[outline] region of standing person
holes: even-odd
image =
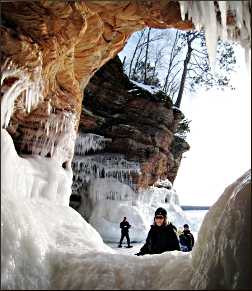
[[[125,216],[123,220],[120,224],[121,232],[121,236],[120,241],[118,247],[121,248],[122,246],[122,242],[124,238],[125,237],[126,237],[128,246],[126,247],[131,248],[132,246],[130,245],[129,230],[129,229],[131,226],[127,220],[127,219]]]
[[[180,233],[179,239],[181,246],[181,250],[185,252],[187,252],[191,251],[194,245],[194,237],[192,233],[191,233],[189,229],[189,225],[188,224],[184,224],[184,229],[182,233],[181,235]]]
[[[176,233],[176,227],[171,223],[167,223],[167,211],[161,207],[156,210],[153,225],[152,225],[147,237],[146,242],[140,250],[140,252],[136,254],[137,256],[141,255],[150,254],[159,254],[167,251],[180,250],[179,242]]]

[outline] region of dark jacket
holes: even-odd
[[[131,226],[128,221],[122,221],[120,224],[121,231],[124,235],[125,232],[125,234],[129,232],[128,231]]]
[[[184,230],[180,236],[179,237],[180,243],[182,246],[186,246],[188,251],[191,251],[194,245],[194,238],[191,232],[189,231],[191,230]]]
[[[145,245],[140,249],[140,253],[141,255],[148,254],[159,254],[167,251],[180,250],[179,242],[176,234],[174,228],[174,226],[170,223],[171,224],[161,226],[153,225],[152,225],[147,237]]]

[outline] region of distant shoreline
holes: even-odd
[[[182,210],[207,210],[211,207],[209,206],[183,206],[185,205],[181,206]]]

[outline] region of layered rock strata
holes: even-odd
[[[1,71],[4,76],[1,86],[1,106],[5,112],[1,112],[1,123],[3,127],[7,128],[14,140],[17,152],[34,153],[44,156],[51,157],[55,155],[55,150],[69,130],[67,124],[75,122],[74,131],[76,132],[78,128],[82,106],[83,91],[91,78],[99,68],[116,55],[121,50],[132,33],[145,27],[189,29],[193,28],[193,23],[187,19],[190,13],[197,25],[201,26],[207,23],[202,17],[204,11],[198,6],[197,1],[191,1],[188,5],[184,2],[163,0],[107,1],[62,1],[40,0],[41,1],[1,2],[1,44],[0,48],[1,56]],[[224,28],[231,23],[238,26],[234,29],[238,39],[247,31],[242,29],[249,24],[242,20],[239,13],[244,10],[243,16],[248,20],[250,4],[246,0],[244,5],[234,5],[240,11],[236,17],[230,18],[225,9],[220,11],[219,1],[214,1],[212,20],[217,23],[221,23]],[[162,150],[157,154],[153,148],[149,148],[149,153],[152,157],[152,163],[158,165],[153,176],[153,169],[148,169],[149,165],[142,166],[143,171],[151,173],[146,182],[139,180],[140,185],[148,184],[155,180],[163,171],[167,164],[163,156],[166,150],[162,144],[167,144],[167,134],[165,138],[156,136],[156,141],[144,141],[145,144],[156,142],[156,147]],[[65,156],[62,166],[70,162],[73,155],[72,143],[64,145]],[[135,109],[146,104],[140,104],[133,100],[129,105],[133,115]],[[120,141],[115,141],[112,149],[120,151]],[[130,128],[124,128],[121,133],[129,134]],[[113,136],[118,131],[118,127],[113,126]],[[181,17],[180,4],[183,9],[183,22]],[[124,138],[126,143],[131,146],[131,141]],[[134,134],[141,136],[135,127]],[[249,35],[245,35],[246,39],[250,39]],[[141,147],[137,145],[138,153]],[[189,12],[185,13],[186,6]],[[90,124],[95,121],[90,119]]]
[[[90,81],[85,90],[79,128],[79,132],[84,133],[91,133],[104,136],[112,142],[106,142],[106,147],[97,153],[115,153],[124,155],[128,161],[135,161],[140,163],[141,175],[133,175],[134,179],[134,184],[139,188],[144,188],[155,183],[159,179],[168,179],[173,182],[176,176],[182,155],[182,153],[188,150],[189,146],[184,139],[177,137],[175,134],[179,123],[184,117],[183,113],[172,105],[172,101],[168,99],[167,103],[162,103],[159,99],[157,94],[153,94],[132,83],[124,73],[119,57],[116,57],[100,69]]]

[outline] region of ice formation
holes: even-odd
[[[188,13],[188,19],[192,19],[196,29],[199,30],[204,27],[206,34],[206,42],[208,49],[211,67],[213,67],[215,60],[217,43],[218,37],[225,39],[226,37],[231,40],[238,41],[245,49],[246,55],[251,47],[251,20],[250,16],[251,10],[250,5],[250,1],[179,1],[182,18],[184,21],[186,13]],[[226,17],[229,11],[231,11],[235,15],[236,19],[236,23],[227,27],[226,22]],[[216,9],[214,2],[217,2],[221,16],[221,23],[217,22]],[[239,30],[239,34],[237,31],[237,26]]]
[[[178,195],[175,190],[171,187],[171,183],[167,180],[161,181],[154,186],[150,187],[147,189],[138,192],[138,197],[136,203],[145,217],[146,227],[149,228],[153,221],[155,210],[159,207],[164,207],[167,211],[167,215],[168,221],[172,222],[177,228],[182,228],[183,224],[188,223],[192,231],[197,231],[197,225],[193,221],[188,218],[186,214],[181,208],[179,203],[179,199]]]
[[[76,115],[70,112],[63,112],[59,114],[51,113],[46,120],[40,121],[40,127],[44,129],[44,131],[38,130],[31,130],[28,128],[24,130],[24,134],[23,138],[20,142],[19,140],[21,153],[25,149],[29,151],[31,154],[36,155],[44,156],[44,157],[48,155],[53,156],[58,143],[60,142],[61,137],[65,135],[70,132],[74,132],[74,125],[76,121]],[[68,141],[72,140],[70,137]]]
[[[83,184],[88,182],[92,179],[99,178],[114,178],[123,183],[129,185],[133,187],[134,186],[132,182],[131,173],[139,173],[140,169],[139,163],[131,161],[127,161],[123,155],[117,154],[94,154],[96,155],[80,156],[75,156],[72,163],[73,169],[75,173],[73,183],[73,191],[77,191]]]
[[[183,228],[183,224],[188,223],[191,229],[195,234],[198,230],[198,223],[188,218],[186,214],[181,208],[179,204],[179,198],[170,181],[168,180],[159,181],[156,185],[144,190],[135,193],[132,188],[125,184],[121,183],[117,179],[95,179],[91,181],[85,193],[80,191],[82,202],[77,211],[84,217],[88,218],[90,223],[99,233],[106,242],[118,242],[120,235],[120,231],[119,224],[125,215],[132,226],[130,230],[130,237],[133,242],[143,242],[146,238],[148,232],[153,221],[155,211],[158,207],[162,207],[166,209],[168,214],[168,220],[179,228]]]
[[[89,151],[92,149],[94,151],[100,150],[104,148],[106,143],[106,141],[111,141],[111,139],[105,138],[102,136],[95,134],[89,133],[85,134],[79,133],[76,139],[75,146],[75,154],[78,155],[84,155]]]
[[[36,67],[33,72],[28,72],[28,70],[22,69],[16,66],[11,60],[7,59],[1,68],[1,92],[3,95],[1,102],[1,127],[6,128],[10,121],[11,116],[13,112],[15,102],[19,96],[23,96],[26,111],[29,113],[33,107],[37,105],[43,98],[42,92],[43,88],[43,84],[41,75],[42,69],[42,64],[41,55],[39,55],[38,60],[39,63]],[[9,87],[3,82],[8,79],[14,79],[14,83]]]
[[[71,169],[64,169],[57,160],[40,157],[39,164],[35,157],[22,158],[17,155],[11,138],[7,131],[1,129],[2,155],[6,158],[1,160],[2,171],[1,196],[1,224],[2,228],[1,243],[1,289],[44,289],[67,290],[100,289],[107,290],[120,289],[129,290],[172,289],[197,290],[218,288],[220,289],[251,288],[251,249],[250,236],[248,232],[251,228],[251,175],[249,171],[227,188],[221,197],[210,209],[204,220],[199,233],[199,238],[192,253],[184,253],[175,251],[157,255],[138,257],[117,254],[104,244],[99,234],[75,211],[67,205],[66,200],[61,196],[70,196]],[[110,203],[109,207],[99,207],[98,211],[110,211],[109,215],[115,215],[116,209]],[[62,183],[63,179],[68,181],[68,185]],[[118,215],[123,214],[123,206]]]
[[[250,238],[251,222],[251,175],[250,170],[228,187],[206,216],[201,227],[196,245],[192,253],[172,252],[156,255],[140,257],[119,255],[105,245],[99,233],[68,205],[71,189],[72,178],[71,161],[73,154],[75,133],[73,125],[60,135],[51,159],[40,156],[18,157],[11,137],[4,128],[8,126],[16,100],[21,96],[25,98],[25,107],[28,112],[35,106],[41,95],[42,86],[39,65],[33,75],[20,69],[9,63],[3,71],[1,85],[9,77],[13,77],[15,81],[10,88],[4,87],[1,105],[1,156],[1,194],[1,289],[51,289],[58,290],[101,289],[105,290],[118,289],[130,290],[171,289],[199,290],[206,289],[251,289],[251,242]],[[124,214],[134,221],[139,221],[137,232],[144,230],[145,226],[141,224],[141,217],[153,217],[153,208],[168,203],[178,212],[178,201],[175,194],[165,187],[156,187],[145,194],[140,192],[134,203],[127,201],[127,190],[118,201],[112,199],[119,197],[113,192],[101,191],[101,184],[92,190],[99,189],[98,196],[93,196],[97,202],[92,217],[93,223],[98,218],[119,217]],[[210,40],[213,36],[210,57],[214,56],[216,26],[218,28],[213,11],[213,5],[209,4],[209,10],[202,9],[203,2],[191,1],[180,1],[182,11],[188,11],[195,24],[207,27],[207,44],[211,45]],[[237,22],[241,32],[238,38],[244,46],[250,45],[250,14],[248,1],[237,1],[226,5],[236,12]],[[130,168],[137,169],[136,165],[121,164],[123,158],[112,160],[108,166],[99,159],[94,158],[94,164],[105,170],[108,178],[116,174],[123,176]],[[75,162],[76,167],[82,167],[88,164],[90,175],[95,174],[95,179],[99,178],[89,162]],[[141,212],[140,203],[149,205],[150,213]],[[224,17],[228,7],[221,5],[220,9]],[[104,227],[110,227],[114,223],[108,220],[104,221]],[[57,126],[50,126],[50,121],[44,128],[56,130]],[[104,193],[108,193],[108,199],[101,199]],[[168,210],[168,217],[172,219],[172,211]],[[229,37],[238,37],[229,31]],[[48,112],[52,111],[49,105]]]

